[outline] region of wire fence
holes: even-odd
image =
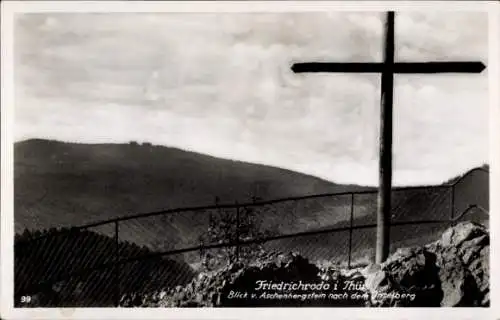
[[[218,204],[213,206],[181,208],[128,216],[52,232],[32,239],[15,241],[15,303],[17,307],[28,307],[37,305],[25,301],[38,299],[37,304],[44,306],[95,306],[118,306],[124,293],[148,292],[187,284],[195,275],[201,263],[201,253],[234,249],[237,255],[248,247],[257,244],[266,252],[298,252],[312,261],[324,261],[348,268],[368,262],[374,254],[377,190],[326,194],[244,203]],[[391,251],[403,246],[422,245],[454,223],[465,219],[480,222],[488,220],[488,191],[477,189],[477,185],[488,185],[489,175],[475,173],[488,171],[482,169],[475,169],[448,185],[396,188],[392,191]],[[200,241],[200,237],[210,226],[210,216],[219,216],[223,213],[234,218],[237,237],[223,241]],[[245,225],[243,212],[251,208],[258,218],[261,237],[246,237],[241,227]],[[476,179],[487,179],[478,184]],[[45,294],[37,296],[37,291]]]

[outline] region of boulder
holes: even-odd
[[[462,222],[446,230],[438,241],[428,246],[428,250],[437,256],[437,264],[440,269],[439,275],[444,294],[441,306],[489,306],[489,237],[488,230],[483,226],[479,224],[471,222]]]
[[[365,271],[366,277],[365,286],[371,297],[370,301],[371,306],[384,307],[406,306],[413,307],[425,306],[426,307],[432,307],[439,306],[442,295],[437,274],[438,270],[435,263],[436,259],[434,255],[422,248],[414,247],[416,248],[409,248],[399,249],[392,255],[381,265],[371,265]]]
[[[476,295],[476,287],[475,282],[471,274],[463,264],[460,258],[454,254],[454,250],[442,251],[438,254],[436,254],[437,259],[436,263],[439,268],[438,274],[440,286],[443,293],[443,297],[440,303],[440,306],[452,307],[461,306],[468,306],[474,304],[474,295]]]
[[[422,247],[400,248],[381,265],[372,265],[364,270],[365,278],[365,286],[371,297],[371,306],[450,307],[469,306],[489,306],[489,237],[487,229],[483,226],[472,222],[462,222],[446,230],[439,240]],[[405,299],[400,298],[404,295]]]
[[[462,222],[446,230],[439,241],[441,246],[446,247],[460,247],[464,242],[469,241],[487,234],[487,231],[485,227],[476,223],[470,222]]]

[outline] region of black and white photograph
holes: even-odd
[[[11,93],[8,107],[2,102],[2,189],[7,168],[10,173],[10,193],[2,193],[2,233],[11,230],[8,249],[2,241],[2,254],[10,249],[11,280],[12,309],[20,310],[55,308],[183,309],[254,308],[442,308],[461,307],[490,308],[490,215],[492,156],[491,103],[492,77],[491,36],[488,28],[492,14],[486,10],[405,9],[391,8],[296,10],[249,11],[169,10],[166,2],[164,11],[42,10],[10,13]]]

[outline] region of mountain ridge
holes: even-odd
[[[285,172],[306,176],[323,181],[328,183],[345,186],[351,186],[372,189],[377,187],[360,184],[345,184],[327,180],[317,176],[271,165],[250,162],[239,160],[223,158],[194,151],[180,148],[172,146],[156,145],[149,142],[141,142],[131,141],[128,143],[92,143],[73,141],[65,141],[53,139],[33,138],[22,140],[14,142],[15,148],[21,148],[26,145],[30,145],[30,148],[34,143],[55,144],[89,146],[98,146],[102,147],[109,146],[124,146],[131,145],[140,148],[146,147],[163,148],[183,153],[187,153],[217,160],[233,162],[237,164],[260,166],[276,169]],[[436,186],[449,184],[472,171],[478,169],[482,169],[489,170],[489,164],[483,164],[483,165],[472,167],[465,171],[447,180],[440,184],[432,184],[432,186]],[[396,188],[413,187],[418,187],[418,185],[414,186],[399,186]]]

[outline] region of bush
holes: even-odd
[[[236,209],[221,209],[215,214],[210,213],[208,230],[199,237],[200,244],[203,245],[229,243],[235,244],[245,240],[258,239],[272,235],[276,233],[268,230],[263,231],[261,226],[262,222],[258,215],[254,207],[240,207]],[[202,263],[202,271],[210,271],[218,269],[228,263],[249,261],[261,255],[264,251],[261,244],[252,243],[252,244],[237,245],[216,249],[201,250],[200,254]]]

